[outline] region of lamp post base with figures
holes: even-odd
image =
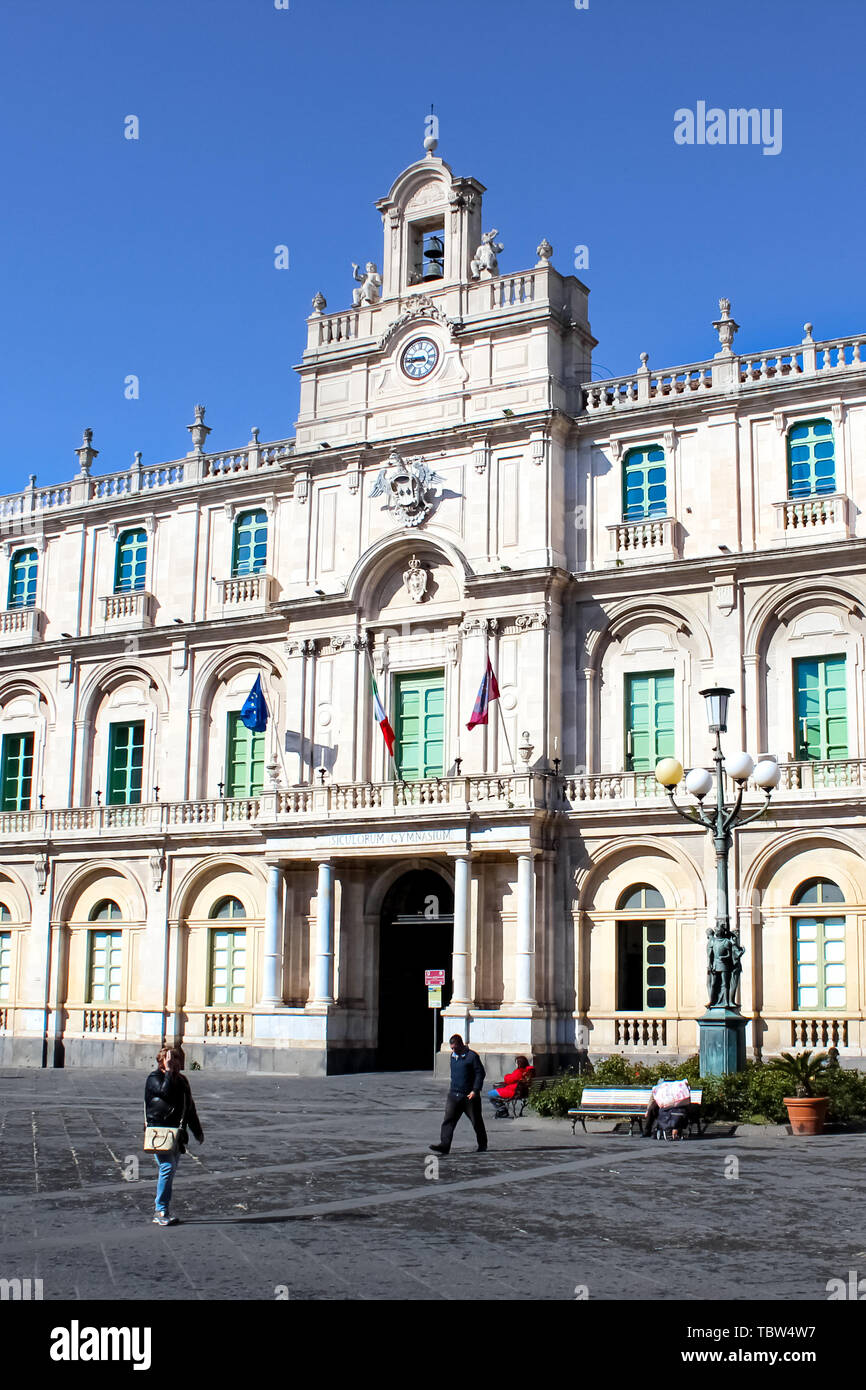
[[[667,792],[674,810],[686,821],[704,826],[713,837],[716,860],[716,925],[707,931],[707,979],[708,1001],[705,1014],[699,1019],[701,1076],[717,1076],[745,1069],[745,1033],[748,1020],[741,1015],[737,999],[745,949],[741,944],[737,927],[731,928],[729,909],[728,870],[733,831],[765,815],[772,791],[780,781],[780,768],[773,757],[762,758],[757,765],[748,753],[742,752],[723,758],[720,734],[727,731],[727,709],[732,690],[715,686],[700,692],[707,702],[709,731],[716,736],[713,758],[715,768],[716,808],[705,811],[703,802],[713,785],[713,776],[706,768],[694,768],[685,779],[686,790],[697,799],[697,805],[684,809],[674,801],[674,790],[683,777],[683,766],[674,758],[661,759],[656,768],[656,778]],[[739,815],[746,785],[750,777],[766,794],[766,803],[755,813]],[[737,785],[737,796],[732,808],[724,805],[724,773]]]

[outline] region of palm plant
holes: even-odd
[[[795,1084],[795,1097],[811,1097],[815,1095],[813,1084],[826,1068],[827,1053],[823,1052],[814,1055],[811,1049],[798,1054],[782,1053],[781,1057],[772,1059],[768,1064],[769,1067],[787,1077]]]

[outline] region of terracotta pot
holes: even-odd
[[[815,1135],[823,1132],[829,1098],[825,1097],[787,1097],[782,1099],[787,1109],[793,1135]]]

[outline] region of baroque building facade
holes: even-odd
[[[587,287],[555,269],[546,239],[519,274],[500,271],[498,231],[483,231],[481,183],[454,175],[430,144],[381,201],[384,260],[354,269],[353,305],[332,314],[317,293],[300,368],[300,411],[293,438],[212,452],[203,407],[196,407],[189,452],[175,461],[96,475],[92,433],[86,431],[73,480],[0,499],[6,608],[0,614],[0,1060],[18,1065],[138,1065],[166,1038],[204,1064],[301,1073],[431,1065],[434,1041],[424,970],[445,972],[438,1039],[460,1030],[496,1069],[525,1051],[542,1071],[589,1053],[693,1054],[706,979],[705,930],[714,913],[712,842],[674,815],[652,773],[658,758],[676,753],[688,767],[710,762],[700,689],[717,682],[735,688],[728,742],[779,758],[783,776],[767,815],[737,833],[731,862],[751,1054],[832,1043],[846,1059],[866,1053],[866,866],[864,862],[866,547],[866,336],[817,341],[746,355],[733,348],[737,326],[723,300],[710,358],[676,368],[593,382]],[[466,727],[489,658],[500,688],[486,725]],[[240,714],[258,676],[270,716],[263,732],[248,728]],[[374,718],[372,676],[395,729],[394,763]]]

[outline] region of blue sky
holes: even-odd
[[[83,426],[93,427],[99,473],[125,468],[139,449],[148,463],[184,455],[195,402],[206,403],[212,449],[239,446],[256,424],[263,440],[291,436],[299,402],[296,376],[312,294],[321,288],[332,311],[351,303],[351,262],[381,258],[381,222],[373,204],[421,150],[424,117],[433,101],[440,119],[440,156],[486,185],[484,224],[500,231],[502,271],[526,269],[542,235],[554,243],[554,265],[568,273],[577,244],[587,244],[596,363],[615,375],[635,368],[644,349],[656,368],[704,359],[718,346],[711,326],[720,294],[731,297],[742,351],[798,342],[807,319],[821,338],[866,329],[861,87],[866,11],[860,0],[732,0],[710,7],[687,0],[593,0],[581,11],[569,0],[409,3],[404,0],[291,0],[287,11],[268,0],[2,0],[0,38],[5,56],[1,109],[3,370],[0,374],[0,491],[72,477]],[[674,111],[703,101],[709,106],[782,108],[784,141],[777,157],[754,146],[679,146],[673,141]],[[140,139],[124,140],[124,117],[140,119]],[[289,246],[290,269],[273,268],[277,244]],[[124,399],[124,380],[139,376],[140,399]]]

